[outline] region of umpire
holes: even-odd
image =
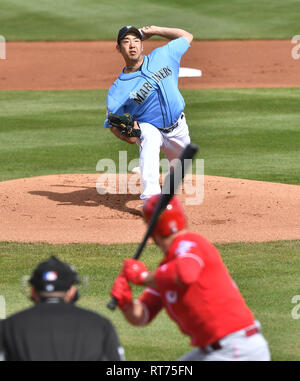
[[[31,285],[31,299],[35,302],[34,306],[15,314],[0,322],[0,354],[5,360],[22,361],[124,361],[124,351],[120,344],[116,331],[109,320],[94,312],[73,305],[78,299],[78,291],[76,285],[80,281],[75,269],[53,256],[46,261],[40,263],[34,271],[29,281]]]

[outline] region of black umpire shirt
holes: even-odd
[[[124,360],[123,348],[121,346],[116,332],[111,322],[107,319],[96,313],[76,306],[70,303],[65,303],[62,299],[52,298],[36,304],[31,308],[22,311],[11,316],[4,320],[0,321],[0,358],[13,361],[119,361]]]

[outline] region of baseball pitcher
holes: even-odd
[[[193,35],[181,29],[152,26],[139,29],[132,26],[126,26],[119,30],[117,41],[117,50],[122,56],[125,62],[125,66],[121,73],[108,92],[107,99],[107,117],[104,124],[116,137],[131,144],[137,143],[140,151],[140,166],[143,191],[140,198],[144,200],[153,195],[161,192],[159,181],[160,171],[160,151],[162,150],[169,162],[178,158],[190,140],[188,128],[184,114],[185,102],[178,88],[178,77],[181,58],[190,46]],[[155,35],[171,40],[167,44],[154,50],[147,56],[143,55],[143,41]]]

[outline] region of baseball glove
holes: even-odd
[[[141,134],[141,132],[140,128],[134,128],[134,120],[131,115],[127,113],[123,115],[113,114],[115,113],[109,113],[108,116],[108,121],[110,125],[116,127],[120,130],[121,134],[127,137],[135,137],[140,138]]]

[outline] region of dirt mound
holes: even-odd
[[[141,201],[138,194],[99,194],[99,174],[73,174],[71,175],[55,175],[6,181],[0,183],[0,210],[1,218],[0,241],[46,242],[53,243],[91,242],[108,244],[113,243],[140,242],[146,229],[141,217]],[[190,229],[202,234],[213,242],[252,241],[268,241],[300,238],[300,223],[299,219],[300,201],[300,186],[218,177],[204,176],[204,199],[201,204],[191,205],[191,196],[180,190],[178,196],[182,201],[189,220]],[[197,180],[194,176],[191,184],[196,184]],[[137,175],[128,175],[128,181]],[[117,176],[117,184],[121,180]]]

